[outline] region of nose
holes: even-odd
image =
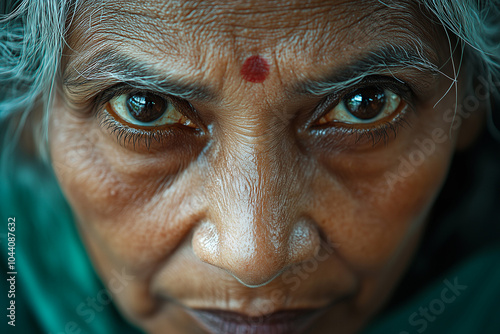
[[[250,287],[258,287],[270,282],[291,265],[304,261],[314,256],[319,249],[320,241],[319,233],[314,223],[304,215],[303,204],[305,199],[303,173],[297,158],[290,154],[285,155],[275,152],[286,148],[281,144],[272,145],[272,149],[260,147],[256,144],[231,149],[231,152],[221,153],[213,167],[213,175],[208,177],[206,193],[208,205],[207,219],[196,228],[192,241],[194,253],[203,261],[226,271],[243,284]]]

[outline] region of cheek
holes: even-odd
[[[321,177],[318,177],[314,185],[315,190],[314,205],[316,209],[316,219],[327,236],[338,248],[338,253],[354,270],[364,272],[374,272],[405,251],[419,235],[424,226],[424,222],[446,176],[455,140],[434,140],[431,135],[435,129],[448,129],[438,119],[434,119],[433,126],[415,126],[413,131],[401,134],[396,141],[385,147],[361,154],[341,153],[341,156],[327,158],[322,161],[325,168]]]
[[[192,177],[182,183],[184,187],[169,187],[174,178],[183,178],[175,173],[183,167],[179,159],[162,159],[155,155],[138,158],[139,155],[117,145],[115,139],[104,133],[91,120],[78,119],[71,116],[64,110],[57,110],[53,113],[57,119],[52,121],[50,144],[53,165],[61,186],[78,220],[84,239],[92,239],[92,254],[100,258],[104,253],[115,262],[116,266],[124,265],[138,272],[155,264],[173,249],[188,231],[190,226],[192,209],[198,207],[198,194],[191,190],[188,197],[184,189],[195,189],[196,171],[190,173]]]

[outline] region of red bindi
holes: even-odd
[[[242,66],[240,73],[246,81],[255,83],[259,83],[263,82],[266,78],[269,72],[270,67],[267,61],[262,57],[258,55],[254,55],[246,59]]]

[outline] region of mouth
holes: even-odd
[[[315,319],[321,315],[323,309],[310,309],[300,310],[280,311],[259,316],[250,316],[235,312],[218,310],[191,310],[187,311],[202,327],[212,334],[302,334],[313,323]]]

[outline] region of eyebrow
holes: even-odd
[[[214,100],[217,94],[206,86],[199,83],[191,83],[182,78],[175,77],[175,75],[166,73],[162,73],[151,65],[142,62],[127,56],[115,50],[106,50],[98,53],[74,66],[70,62],[67,69],[63,75],[63,84],[68,91],[75,94],[97,95],[101,91],[110,86],[110,83],[123,84],[140,89],[146,89],[188,100],[196,100],[203,101]],[[81,70],[80,67],[86,67]]]
[[[88,98],[93,97],[110,86],[110,82],[125,84],[138,89],[148,89],[155,92],[178,97],[186,100],[209,101],[215,100],[219,94],[213,89],[200,83],[188,82],[171,74],[162,73],[151,65],[142,62],[110,49],[98,53],[89,58],[90,60],[81,61],[78,65],[68,67],[63,76],[63,84],[68,91],[75,94],[84,94]],[[305,95],[323,95],[342,90],[361,81],[370,75],[390,74],[390,71],[410,67],[424,73],[434,76],[441,72],[435,64],[437,57],[433,52],[425,52],[415,46],[388,45],[373,51],[366,53],[353,62],[334,69],[318,80],[305,80],[291,85],[293,93]],[[79,71],[78,67],[86,66],[84,70]]]
[[[367,53],[358,59],[349,64],[334,69],[318,80],[308,80],[298,83],[294,86],[294,90],[300,94],[315,95],[323,95],[344,89],[361,81],[365,78],[371,75],[392,74],[397,71],[410,68],[433,77],[441,73],[437,65],[437,55],[431,51],[426,52],[413,46],[389,45]]]

